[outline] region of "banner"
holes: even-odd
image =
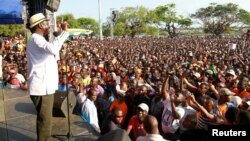
[[[22,13],[23,8],[22,1],[23,0],[0,0],[0,24],[23,24]]]
[[[229,49],[231,50],[235,50],[237,45],[238,44],[230,43],[229,44]]]

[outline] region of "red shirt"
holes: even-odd
[[[136,137],[142,136],[146,136],[147,133],[146,132],[144,128],[142,122],[140,125],[139,120],[137,116],[138,115],[136,115],[132,117],[129,122],[128,127],[128,128],[132,126],[133,136],[134,134],[133,138],[134,136],[133,141],[134,141],[138,138]]]

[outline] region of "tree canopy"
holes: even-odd
[[[114,27],[115,34],[122,35],[126,34],[132,37],[133,37],[137,34],[144,33],[146,30],[146,20],[148,9],[142,6],[138,7],[126,7],[119,12],[118,13],[119,17],[118,15],[117,20],[115,28]],[[124,30],[120,29],[122,28],[126,28]]]
[[[57,18],[58,21],[63,20],[68,22],[71,28],[82,28],[90,30],[92,30],[94,34],[98,34],[99,32],[99,25],[97,21],[95,19],[83,17],[77,18],[79,19],[74,18],[74,16],[70,13],[67,14],[59,15]]]
[[[170,37],[174,37],[178,35],[177,29],[181,27],[186,27],[191,25],[192,24],[192,20],[190,18],[186,18],[182,16],[176,14],[175,8],[175,4],[173,3],[171,3],[163,6],[159,6],[155,8],[155,9],[150,12],[151,13],[149,17],[148,22],[155,23],[153,24],[161,25],[163,24],[165,29],[168,33]],[[150,20],[151,19],[153,20]]]
[[[170,37],[174,37],[178,35],[177,30],[177,28],[191,26],[192,22],[190,18],[185,18],[182,16],[177,16],[177,15],[174,8],[175,8],[175,4],[171,3],[173,4],[168,4],[164,6],[159,6],[154,9],[150,10],[142,6],[134,7],[126,7],[119,11],[117,12],[118,16],[116,23],[114,27],[114,31],[115,35],[128,35],[132,37],[143,34],[144,35],[151,35],[156,36],[160,34],[160,29],[165,29],[169,35]],[[107,22],[105,25],[106,29],[108,24]],[[110,18],[109,16],[108,21],[111,21]],[[124,29],[122,31],[122,28],[126,28]]]
[[[198,9],[192,16],[194,18],[198,19],[202,22],[204,31],[206,33],[210,33],[215,35],[219,35],[226,32],[229,32],[232,26],[234,25],[238,26],[241,25],[250,24],[250,13],[243,9],[240,9],[237,4],[230,3],[222,5],[222,4],[211,3],[208,7]]]
[[[17,34],[24,34],[25,29],[24,26],[25,25],[15,24],[10,24],[8,25],[0,25],[0,35],[9,36],[13,36]]]

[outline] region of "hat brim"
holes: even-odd
[[[249,107],[250,105],[250,101],[247,101],[246,103]]]
[[[139,108],[144,111],[148,112],[149,109],[148,109],[147,105],[144,105],[140,104],[136,107]]]
[[[48,19],[44,18],[42,19],[41,19],[35,22],[31,25],[28,27],[33,28],[34,27],[40,23],[44,21],[48,21]]]
[[[235,96],[235,94],[233,93],[224,93],[226,94],[221,94],[221,96]]]
[[[138,106],[139,107],[136,107],[142,111],[146,111],[147,113],[147,110],[143,108]]]
[[[229,72],[225,73],[232,76],[237,76],[234,74]]]

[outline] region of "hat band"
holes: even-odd
[[[43,21],[48,20],[45,18],[43,18],[35,22],[31,25],[30,24],[30,28],[32,28],[36,25]]]

